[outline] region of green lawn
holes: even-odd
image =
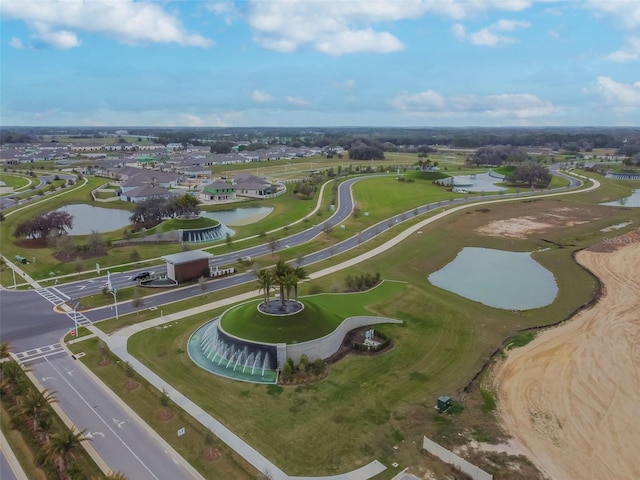
[[[221,325],[227,333],[250,340],[269,343],[298,343],[322,337],[334,331],[345,318],[358,315],[371,315],[372,311],[366,310],[365,305],[375,305],[388,298],[399,293],[406,285],[398,282],[384,282],[376,288],[366,292],[349,294],[326,294],[300,298],[304,306],[303,310],[290,315],[267,315],[258,311],[257,307],[262,300],[249,302],[232,308],[222,316]],[[277,302],[277,298],[270,301]]]
[[[153,230],[152,233],[159,232],[165,232],[183,229],[199,229],[218,226],[220,222],[206,217],[200,217],[195,219],[184,219],[174,218],[164,221]]]
[[[171,328],[146,330],[131,337],[128,349],[169,383],[219,419],[291,475],[328,475],[345,472],[377,459],[388,465],[397,460],[403,465],[415,465],[425,461],[417,446],[424,434],[436,437],[445,445],[454,445],[466,440],[456,434],[469,429],[479,437],[495,441],[496,422],[462,394],[462,388],[481,370],[495,350],[511,336],[517,345],[528,339],[519,332],[525,328],[558,322],[592,299],[598,282],[572,260],[575,251],[602,240],[604,226],[637,219],[637,211],[595,205],[605,196],[627,192],[632,187],[603,180],[603,191],[552,198],[466,209],[422,230],[393,249],[345,271],[300,285],[302,295],[312,287],[328,291],[340,289],[345,276],[379,272],[383,278],[408,282],[399,292],[383,299],[372,292],[372,298],[354,303],[349,295],[312,297],[321,306],[346,316],[360,313],[363,305],[376,314],[404,320],[403,325],[382,325],[378,327],[393,340],[393,350],[376,357],[350,356],[331,366],[327,380],[306,386],[273,388],[221,379],[194,366],[186,354],[186,343],[193,330],[220,313],[213,311],[172,324]],[[560,290],[554,304],[543,308],[517,312],[490,308],[430,285],[426,277],[449,262],[465,246],[497,248],[513,251],[537,251],[534,258],[553,271]],[[489,218],[514,218],[529,208],[543,213],[557,208],[583,211],[591,220],[522,239],[479,235],[474,228]],[[480,423],[465,423],[436,415],[432,408],[436,398],[445,393],[464,403],[465,413],[478,414]],[[409,200],[382,189],[368,193],[368,182],[362,182],[356,199],[393,198],[403,209]],[[344,258],[370,248],[378,241],[313,266],[314,270],[337,263]],[[406,196],[421,199],[425,192],[414,183],[399,186]],[[196,303],[210,301],[219,295],[205,293]],[[381,241],[396,234],[398,226],[382,235]],[[376,210],[393,211],[394,206],[376,205]],[[158,314],[143,312],[139,320]],[[392,478],[392,468],[380,478]],[[382,176],[369,182],[384,182]],[[187,308],[187,304],[167,308]],[[393,449],[400,441],[400,450]]]
[[[4,182],[5,186],[13,187],[14,191],[22,189],[26,187],[32,183],[32,181],[29,177],[23,176],[13,175],[15,174],[0,173],[0,181]]]

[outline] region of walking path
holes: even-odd
[[[160,391],[166,391],[172,400],[217,436],[262,473],[275,480],[367,480],[385,470],[385,466],[376,460],[363,467],[348,473],[326,477],[293,477],[288,475],[214,418],[170,385],[130,354],[127,350],[127,340],[134,333],[210,310],[248,300],[259,295],[258,291],[252,291],[151,320],[127,327],[110,335],[91,325],[87,328],[107,344],[112,352],[119,356],[122,360],[131,364],[136,371]],[[518,200],[520,197],[469,203],[445,210],[410,227],[383,244],[367,252],[339,264],[311,274],[310,279],[320,278],[369,259],[395,246],[408,237],[422,228],[446,216],[470,207],[494,203],[500,203]],[[7,262],[35,288],[40,288],[37,283],[17,267]],[[577,192],[572,190],[563,192],[540,195],[540,197],[547,197],[565,195]],[[601,184],[592,178],[593,186],[578,191],[585,192],[598,188]],[[112,393],[105,385],[105,390]]]

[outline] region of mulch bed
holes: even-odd
[[[174,417],[174,412],[169,409],[165,408],[161,408],[156,411],[156,418],[159,420],[163,421],[167,421]]]
[[[393,348],[393,342],[390,342],[388,346],[385,348],[376,352],[355,350],[352,346],[353,343],[363,343],[365,339],[365,332],[372,327],[362,327],[348,332],[343,341],[339,349],[330,357],[325,360],[327,364],[331,364],[335,363],[346,356],[348,354],[367,356],[374,356],[384,354]]]
[[[130,380],[125,383],[125,388],[127,391],[131,391],[137,389],[140,385],[140,383],[136,381],[132,380]]]
[[[284,300],[284,308],[282,307],[282,303],[280,299],[271,299],[268,305],[264,302],[260,303],[258,307],[259,311],[265,313],[275,315],[290,315],[299,311],[302,310],[303,307],[301,303],[294,300]]]
[[[221,452],[217,449],[212,448],[208,448],[202,451],[202,459],[206,461],[213,461],[218,460],[221,456]]]

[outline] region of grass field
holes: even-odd
[[[350,274],[380,272],[384,278],[406,281],[408,285],[401,294],[369,306],[377,314],[405,320],[402,326],[387,325],[379,327],[394,341],[394,349],[386,355],[375,357],[351,356],[332,366],[327,381],[300,387],[285,387],[278,395],[262,386],[242,384],[218,378],[193,368],[184,354],[170,355],[165,353],[185,350],[186,340],[198,323],[187,320],[167,331],[158,330],[142,332],[130,339],[130,350],[165,379],[224,422],[291,474],[332,474],[355,468],[375,458],[388,465],[400,459],[405,465],[425,462],[414,445],[425,433],[451,446],[466,440],[453,434],[467,427],[478,438],[496,439],[500,433],[493,419],[491,406],[480,408],[492,397],[489,391],[463,401],[462,389],[486,363],[495,349],[521,329],[560,321],[591,299],[596,286],[594,278],[574,263],[572,255],[577,249],[600,240],[600,227],[634,218],[634,212],[595,205],[580,194],[568,198],[529,201],[461,212],[413,236],[396,248],[350,270]],[[448,263],[463,246],[481,246],[518,251],[534,251],[549,247],[549,241],[556,242],[556,247],[536,253],[535,258],[554,272],[559,286],[559,296],[553,304],[545,308],[516,312],[493,309],[432,286],[427,282],[427,275]],[[556,226],[542,236],[530,234],[524,238],[489,237],[477,233],[476,228],[494,220],[538,214],[559,208],[575,209],[574,217],[593,220],[568,227]],[[440,394],[449,394],[462,403],[463,411],[459,416],[438,420],[431,407]],[[325,291],[342,283],[345,272],[313,282]]]
[[[16,175],[4,173],[0,173],[0,181],[4,183],[6,186],[13,187],[14,192],[15,192],[28,187],[32,183],[32,179],[26,176]]]
[[[404,320],[404,325],[384,325],[379,328],[393,339],[393,351],[378,357],[349,356],[331,367],[328,379],[316,384],[278,389],[224,380],[194,367],[185,353],[189,334],[218,312],[185,319],[170,328],[144,331],[130,338],[129,350],[177,389],[206,409],[290,474],[309,475],[341,473],[377,459],[388,465],[395,461],[403,465],[438,466],[420,453],[419,442],[424,433],[449,446],[465,442],[468,435],[480,440],[497,440],[501,434],[493,416],[492,392],[477,387],[464,394],[463,389],[501,344],[511,337],[517,345],[527,340],[519,330],[562,320],[591,299],[596,287],[596,280],[573,261],[573,252],[601,240],[604,235],[601,228],[638,219],[633,209],[598,206],[601,200],[626,196],[634,184],[605,181],[599,191],[560,198],[526,200],[516,203],[469,209],[423,229],[422,234],[412,236],[396,248],[349,270],[349,275],[380,272],[383,278],[409,282],[401,294],[369,303],[368,309],[377,314]],[[559,296],[553,304],[545,308],[514,312],[490,308],[429,285],[427,275],[448,263],[464,245],[537,252],[534,258],[553,271],[559,286]],[[499,220],[551,214],[560,211],[567,212],[568,223],[551,227],[547,231],[518,238],[480,234],[477,228]],[[331,291],[341,287],[347,271],[301,285],[301,295],[313,288]],[[456,415],[438,416],[432,409],[436,397],[443,394],[452,395],[459,404]],[[318,269],[342,260],[338,257],[313,266]],[[372,198],[365,187],[355,198]],[[390,478],[395,472],[392,468],[379,477]],[[350,305],[333,305],[342,312]],[[139,321],[153,314],[141,313]],[[397,197],[399,207],[405,201]],[[382,197],[379,184],[377,196]]]

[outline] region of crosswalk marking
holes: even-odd
[[[12,354],[16,359],[19,363],[23,363],[28,362],[58,354],[62,354],[66,353],[59,342],[54,344],[48,345],[27,350],[18,353]]]
[[[56,307],[59,307],[69,318],[80,326],[88,326],[93,323],[81,312],[74,312],[70,306],[65,303],[67,302],[51,290],[55,288],[41,288],[35,290],[38,294]]]

